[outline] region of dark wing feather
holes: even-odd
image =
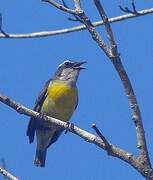
[[[77,108],[79,99],[77,94],[77,99],[75,109]]]
[[[47,146],[48,148],[51,144],[55,143],[60,136],[61,134],[61,133],[65,130],[61,129],[57,131],[56,131],[50,141],[49,145]]]
[[[47,91],[49,83],[50,83],[51,79],[47,81],[44,87],[39,94],[37,99],[36,100],[35,105],[33,109],[34,109],[34,111],[40,112],[42,105],[47,95]],[[36,121],[34,118],[30,118],[30,119],[27,130],[27,136],[29,136],[29,143],[32,143],[33,142],[35,133]]]

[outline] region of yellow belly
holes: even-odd
[[[56,82],[51,83],[48,88],[48,94],[45,100],[41,109],[41,112],[45,112],[48,115],[64,121],[68,121],[72,115],[74,111],[77,104],[77,99],[78,95],[77,88],[73,88],[62,82],[54,81]]]

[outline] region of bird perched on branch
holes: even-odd
[[[41,113],[58,119],[63,121],[68,122],[77,106],[78,102],[78,92],[76,84],[79,74],[80,70],[85,69],[82,65],[86,63],[84,62],[77,62],[66,60],[60,65],[59,66],[55,73],[53,78],[48,81],[47,82],[37,98],[35,103],[34,110]],[[36,120],[33,118],[31,118],[28,127],[27,132],[27,136],[29,136],[29,141],[31,144],[34,140],[35,133],[36,133],[37,143],[36,153],[34,163],[37,166],[44,167],[45,163],[47,148],[55,142],[57,141],[63,130],[62,128],[56,126],[56,125],[42,121]]]

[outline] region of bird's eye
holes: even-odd
[[[68,66],[69,64],[69,62],[66,62],[65,65]]]

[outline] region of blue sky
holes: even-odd
[[[122,85],[112,65],[106,56],[92,40],[90,36],[86,31],[57,36],[35,39],[0,39],[1,58],[0,63],[0,92],[11,97],[15,100],[30,108],[34,105],[35,99],[46,80],[52,76],[58,65],[66,59],[78,60],[79,61],[84,60],[88,61],[87,70],[81,72],[78,83],[79,95],[79,105],[71,120],[74,123],[78,126],[94,133],[91,127],[91,123],[96,123],[110,142],[135,154],[137,153],[135,131],[133,123],[131,119],[131,115],[126,96],[125,96]],[[0,116],[1,122],[0,135],[1,139],[0,158],[4,158],[6,162],[8,170],[23,180],[61,179],[98,180],[108,180],[112,179],[123,180],[127,180],[132,179],[139,180],[143,179],[136,171],[127,164],[113,157],[109,157],[104,151],[93,145],[70,133],[61,136],[56,144],[49,148],[45,168],[38,168],[33,165],[36,144],[29,145],[26,135],[26,130],[29,118],[19,114],[0,103]],[[153,66],[152,55],[153,57],[152,31],[153,23],[151,14],[143,17],[116,23],[112,25],[116,41],[125,67],[133,85],[140,107],[144,124],[150,157],[153,163],[153,132],[152,109],[153,95],[152,91],[153,87]],[[74,26],[78,24],[67,20],[68,15],[63,13],[47,4],[36,0],[29,0],[25,1],[17,0],[0,0],[0,11],[3,16],[3,27],[6,32],[11,33],[24,33],[56,29]],[[117,5],[130,6],[130,1],[120,0],[115,1],[111,0],[104,0],[103,3],[109,17],[124,14],[119,9]],[[92,1],[87,1],[83,0],[83,6],[92,21],[100,19]],[[136,2],[138,10],[153,7],[151,1],[140,0]],[[96,28],[105,39],[103,27]]]

